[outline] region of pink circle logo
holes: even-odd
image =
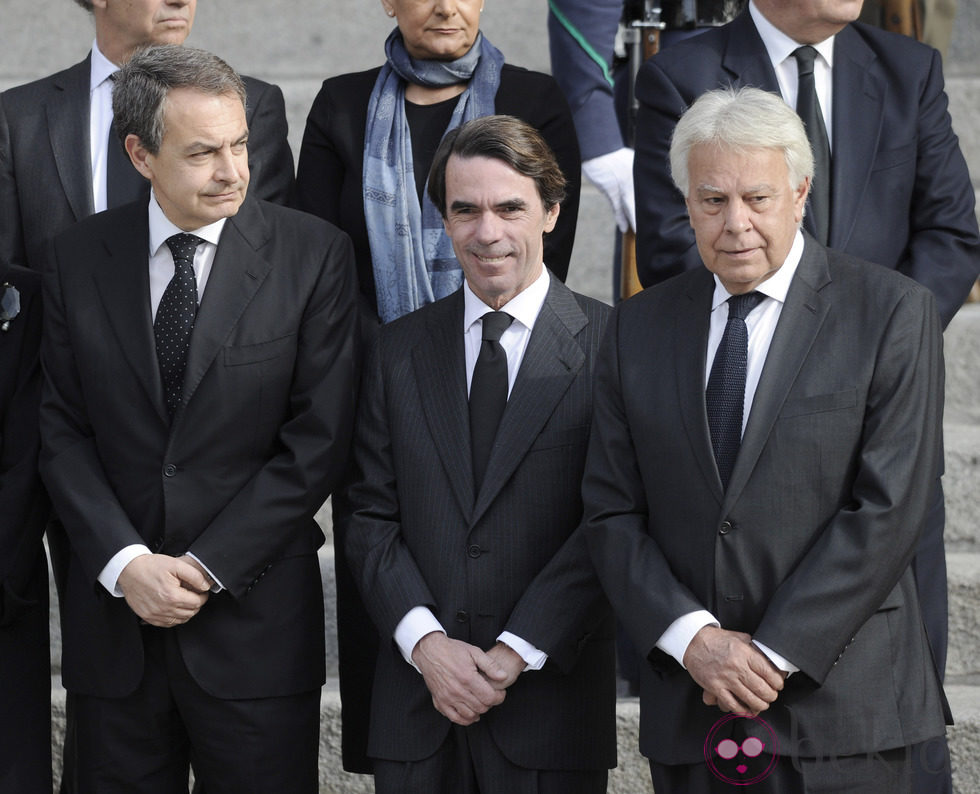
[[[722,781],[737,786],[748,786],[762,781],[771,774],[778,759],[779,744],[775,733],[764,720],[746,715],[728,714],[714,724],[705,741],[704,748],[704,757],[711,772]],[[746,737],[740,743],[729,737],[733,729],[743,722],[741,734]]]

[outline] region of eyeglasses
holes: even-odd
[[[749,737],[742,743],[741,748],[734,740],[728,739],[723,740],[717,745],[715,749],[718,755],[727,760],[734,758],[738,753],[740,749],[745,756],[752,758],[757,757],[763,750],[765,745],[760,739],[753,737]]]

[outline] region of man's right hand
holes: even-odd
[[[132,559],[118,576],[118,585],[131,609],[148,624],[166,628],[185,623],[197,614],[208,598],[210,586],[205,577],[193,566],[181,559],[161,554],[145,554]]]
[[[752,642],[750,635],[705,625],[693,638],[684,655],[684,665],[694,680],[704,691],[703,701],[708,705],[716,705],[723,711],[756,716],[775,701],[783,687],[784,676]]]
[[[503,681],[508,675],[493,659],[477,647],[461,641],[452,639],[440,632],[431,632],[420,639],[412,653],[412,659],[421,672],[432,697],[433,704],[438,711],[456,724],[466,726],[478,721],[479,716],[504,701],[505,691],[496,691],[490,681]]]

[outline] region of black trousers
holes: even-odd
[[[374,759],[375,794],[606,794],[608,770],[539,770],[523,768],[512,763],[501,753],[484,722],[478,722],[470,726],[453,726],[445,742],[432,756],[417,762],[402,762]]]
[[[177,645],[176,629],[144,628],[145,671],[143,679],[134,694],[116,700],[68,693],[72,732],[66,737],[64,791],[73,794],[187,794],[190,764],[199,783],[211,794],[316,794],[318,790],[319,690],[292,696],[245,700],[223,700],[205,693],[188,674]]]

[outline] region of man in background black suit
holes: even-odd
[[[41,275],[18,266],[0,267],[0,711],[7,717],[0,721],[0,791],[27,794],[51,794],[50,708],[51,685],[49,659],[47,563],[41,543],[48,512],[48,502],[36,467],[40,443],[38,427],[41,376],[38,354],[41,338]]]
[[[0,255],[0,262],[14,262],[39,270],[44,245],[57,233],[92,213],[131,200],[145,183],[125,161],[117,139],[111,133],[111,76],[139,47],[156,44],[182,44],[191,30],[197,0],[75,0],[93,15],[96,39],[87,58],[64,71],[0,93]],[[249,156],[252,196],[284,204],[291,196],[295,168],[288,145],[284,100],[279,87],[250,77],[243,77],[248,94]],[[108,144],[114,147],[112,166],[121,165],[118,183],[122,198],[117,201],[110,200],[107,177],[110,155]]]
[[[209,793],[317,792],[320,687],[325,679],[322,587],[317,551],[324,537],[313,518],[344,470],[353,420],[357,347],[354,265],[349,237],[317,218],[245,195],[249,179],[244,84],[228,65],[206,52],[178,46],[159,46],[139,52],[120,72],[114,95],[115,124],[134,165],[153,187],[148,198],[87,218],[55,238],[45,275],[44,384],[41,472],[71,542],[63,611],[63,678],[77,730],[66,746],[66,789],[73,792],[187,792],[188,762]]]
[[[609,307],[570,291],[544,267],[542,237],[554,227],[566,183],[552,153],[534,128],[510,116],[487,116],[448,132],[435,157],[428,185],[466,278],[460,291],[382,327],[363,384],[355,441],[356,476],[349,491],[353,512],[346,545],[352,571],[381,637],[372,697],[368,747],[379,793],[533,792],[537,794],[597,794],[606,790],[607,769],[615,764],[613,624],[577,527],[581,517],[580,483],[590,422],[592,371]]]

